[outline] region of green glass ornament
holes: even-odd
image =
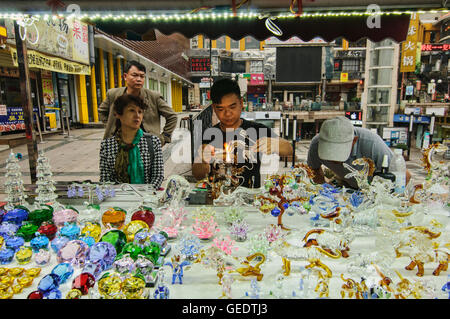
[[[100,239],[100,241],[107,242],[113,245],[115,248],[118,255],[121,254],[123,248],[127,243],[127,239],[125,233],[119,230],[111,230],[104,234]]]
[[[155,264],[156,264],[160,256],[161,250],[161,245],[155,242],[149,242],[151,243],[147,246],[145,246],[142,252],[142,253],[145,257],[149,259]]]
[[[53,209],[51,206],[47,205],[40,205],[47,207],[45,208],[33,210],[30,214],[29,213],[28,220],[39,227],[43,222],[47,221],[51,221],[53,217]]]
[[[16,235],[19,236],[23,237],[26,242],[28,242],[36,236],[35,232],[36,233],[39,227],[39,226],[32,223],[27,223],[22,226],[17,230]]]

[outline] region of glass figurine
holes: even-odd
[[[180,257],[181,256],[177,255],[171,258],[171,262],[167,262],[163,265],[165,266],[169,266],[171,267],[173,272],[172,277],[172,284],[176,284],[178,280],[178,284],[182,284],[182,279],[184,274],[183,269],[185,267],[191,264],[188,260],[180,261]]]

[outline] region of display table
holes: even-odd
[[[312,270],[308,281],[305,270],[301,273],[301,268],[309,264],[307,260],[291,261],[291,272],[289,276],[284,276],[282,257],[273,250],[269,250],[265,261],[261,266],[262,280],[257,282],[260,287],[260,298],[298,298],[301,293],[299,289],[302,277],[304,289],[309,289],[307,298],[318,298],[320,291],[314,292],[317,282],[317,278]],[[216,271],[200,263],[194,263],[184,269],[183,284],[171,284],[172,274],[170,267],[165,266],[167,270],[167,285],[170,290],[170,298],[183,299],[214,299],[222,296],[222,286],[218,284],[219,280]],[[358,256],[367,256],[380,250],[375,231],[370,234],[357,234],[350,244],[349,258],[332,259],[324,255],[319,259],[332,270],[332,277],[328,283],[329,293],[329,298],[341,298],[342,284],[341,273],[345,279],[351,278],[357,282],[361,280],[353,273],[349,273],[349,264],[355,261]],[[433,276],[432,271],[437,268],[438,262],[430,262],[425,264],[424,276],[420,278],[415,275],[417,269],[410,271],[404,269],[410,262],[409,257],[400,257],[395,259],[389,270],[384,271],[385,275],[391,278],[393,290],[400,279],[395,272],[396,270],[413,285],[417,281],[424,283],[429,287],[435,288],[435,294],[431,295],[423,292],[421,298],[448,298],[448,294],[440,289],[448,281],[447,277],[448,271],[444,271],[438,276]],[[311,214],[284,215],[283,224],[291,230],[286,232],[286,241],[292,245],[299,246],[304,246],[303,238],[309,231],[315,228],[328,229],[324,227],[315,227],[311,225]],[[139,195],[131,191],[117,191],[116,196],[100,203],[100,212],[104,212],[111,207],[119,207],[127,211],[126,224],[130,221],[131,215],[142,199]],[[268,225],[277,223],[277,219],[269,214],[264,215],[255,207],[240,207],[245,213],[244,220],[250,225],[249,238],[254,234],[263,233]],[[232,298],[247,298],[246,293],[251,294],[251,283],[255,276],[245,277],[235,272],[231,274],[234,281],[231,290]],[[165,258],[165,262],[170,262],[170,258],[175,254],[178,242],[183,233],[191,233],[193,221],[192,215],[200,206],[185,206],[188,213],[187,219],[182,224],[184,228],[176,239],[171,239],[167,242],[172,248]],[[29,293],[36,290],[40,279],[49,273],[58,263],[53,249],[50,264],[43,267],[41,272],[30,287],[26,288],[19,294],[14,294],[14,299],[27,298]],[[220,206],[211,206],[215,211],[215,218],[219,225],[220,231],[214,237],[226,237],[230,235],[229,229],[224,220],[223,213],[226,207]],[[244,261],[245,257],[250,255],[249,240],[242,242],[236,242],[237,250],[233,250],[232,256],[236,257],[233,267],[240,266],[238,261]],[[448,237],[450,227],[448,222],[449,212],[443,207],[436,207],[431,213],[438,221],[446,223],[441,235]],[[365,280],[367,287],[375,286],[382,279],[376,272],[373,266],[367,265],[370,269]],[[71,288],[73,279],[80,274],[82,269],[74,267],[75,271],[71,277],[59,287],[63,299]],[[60,199],[59,203],[68,204],[81,211],[85,206],[80,199]],[[15,267],[31,268],[37,266],[33,260],[25,265],[19,265],[15,259],[11,263],[1,266],[10,268]],[[96,284],[82,299],[99,297]],[[201,241],[203,250],[213,245],[213,239]],[[161,216],[161,208],[153,210],[157,221]],[[148,290],[151,299],[155,288],[151,286]],[[282,291],[278,288],[282,286]]]

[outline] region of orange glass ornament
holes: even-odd
[[[126,212],[122,209],[116,207],[114,208],[110,208],[102,214],[102,223],[105,227],[110,228],[120,229],[123,228],[124,224],[125,224]]]

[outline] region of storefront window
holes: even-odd
[[[371,66],[375,67],[378,66],[392,66],[393,49],[381,49],[379,50],[373,50],[371,56]]]
[[[219,49],[226,49],[226,36],[223,36],[219,38],[216,41],[216,48]]]
[[[239,40],[235,40],[231,38],[230,39],[230,49],[239,49]]]

